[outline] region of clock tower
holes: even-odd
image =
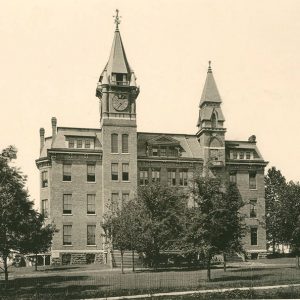
[[[120,18],[116,10],[115,22],[116,26],[110,54],[108,61],[103,71],[100,76],[96,91],[96,95],[99,99],[101,137],[101,141],[103,154],[102,159],[102,184],[103,210],[105,209],[105,205],[109,200],[121,202],[133,197],[137,187],[137,143],[136,120],[136,100],[139,93],[139,88],[136,84],[136,77],[128,62],[127,58],[119,30]]]

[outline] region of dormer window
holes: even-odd
[[[158,148],[153,148],[152,151],[152,156],[158,156]]]

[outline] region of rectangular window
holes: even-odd
[[[168,170],[168,185],[171,186],[176,186],[176,170]]]
[[[256,173],[254,172],[250,172],[249,175],[249,189],[256,189]]]
[[[88,164],[87,167],[87,182],[95,182],[95,164]]]
[[[70,194],[64,194],[63,197],[63,214],[71,214],[72,212],[72,195]]]
[[[85,140],[85,148],[90,148],[91,147],[91,143],[90,140],[86,139],[88,140]]]
[[[69,163],[64,163],[63,166],[63,181],[71,181],[71,164]]]
[[[233,159],[237,159],[237,152],[235,151],[233,151]]]
[[[251,201],[250,199],[250,218],[256,218],[257,216],[256,208],[257,204],[257,200],[256,199],[252,199]]]
[[[42,208],[41,212],[44,217],[47,218],[48,218],[48,199],[44,199],[43,201],[42,199]]]
[[[165,147],[161,147],[160,150],[160,156],[166,156],[166,148]]]
[[[88,194],[87,197],[87,214],[95,214],[95,194]]]
[[[63,245],[72,245],[72,225],[63,225]]]
[[[188,172],[184,170],[181,170],[179,173],[179,185],[182,186],[187,186],[188,184]]]
[[[173,156],[176,157],[178,152],[177,149],[173,148],[175,147],[170,147],[168,152],[169,154],[169,156]]]
[[[239,155],[239,159],[244,159],[244,152],[240,152]]]
[[[96,245],[95,237],[96,225],[87,225],[87,245]]]
[[[155,182],[159,183],[160,181],[160,169],[152,169],[151,176],[152,182],[155,183]]]
[[[42,187],[45,188],[43,187],[48,187],[48,172],[46,171],[42,171],[41,175],[42,179]]]
[[[115,192],[111,194],[112,206],[112,210],[115,210],[119,205],[119,193]]]
[[[112,163],[111,166],[111,179],[114,181],[118,181],[118,163]]]
[[[139,174],[140,176],[140,185],[147,185],[148,183],[148,170],[140,170]]]
[[[122,181],[129,181],[129,164],[127,163],[123,163],[122,166]]]
[[[152,156],[158,156],[158,149],[156,148],[152,148]]]
[[[73,139],[69,139],[68,144],[69,142],[69,148],[74,148],[75,144],[75,140]]]
[[[123,193],[122,194],[122,204],[124,204],[128,202],[129,200],[129,193],[127,192]]]
[[[82,148],[82,143],[83,145],[82,141],[83,140],[77,140],[77,148]]]
[[[254,227],[252,227],[251,230],[251,245],[257,245],[257,231],[258,229]]]
[[[251,157],[251,154],[248,150],[246,153],[246,158],[248,161]]]
[[[111,153],[118,153],[118,134],[112,134],[111,137]]]
[[[128,147],[128,134],[123,134],[122,137],[122,153],[127,153],[129,152]]]
[[[237,177],[236,172],[230,172],[229,177],[229,181],[232,183],[236,183],[237,182],[236,177]]]

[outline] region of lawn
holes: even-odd
[[[100,265],[80,266],[76,266],[57,268],[50,268],[36,272],[29,268],[12,269],[9,282],[6,287],[2,278],[0,282],[0,299],[50,299],[74,299],[149,293],[175,291],[207,289],[230,287],[255,286],[300,283],[300,271],[294,267],[294,259],[288,259],[283,259],[261,260],[256,263],[236,264],[230,264],[226,273],[220,268],[212,269],[212,282],[206,282],[206,270],[161,270],[156,272],[148,270],[140,270],[134,273],[128,269],[125,274],[121,274],[119,270],[109,270]]]

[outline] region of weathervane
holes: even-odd
[[[117,15],[113,16],[115,20],[114,21],[115,25],[116,23],[116,30],[119,30],[119,27],[118,27],[121,22],[120,17],[121,19],[121,15],[119,18],[119,11],[120,10],[116,9],[116,14]]]
[[[212,72],[211,65],[211,61],[209,59],[208,64],[209,62],[208,72]]]

